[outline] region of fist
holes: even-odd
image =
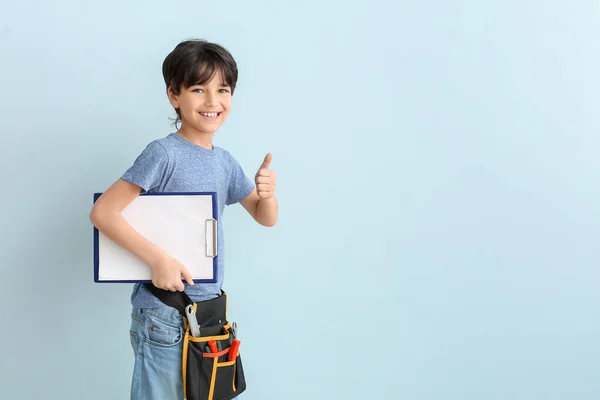
[[[268,153],[265,158],[262,164],[257,172],[255,176],[255,180],[258,196],[262,199],[267,199],[273,197],[275,192],[276,184],[276,176],[275,172],[269,169],[272,159],[271,153]]]

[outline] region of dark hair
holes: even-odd
[[[162,71],[167,91],[170,87],[173,94],[179,94],[181,90],[196,85],[201,85],[207,83],[214,77],[217,72],[220,72],[225,84],[230,86],[232,94],[235,90],[238,77],[238,71],[236,63],[230,52],[220,45],[200,39],[182,41],[178,44],[172,52],[168,54],[163,63],[162,67]],[[175,124],[181,120],[180,109],[175,109],[177,116]]]

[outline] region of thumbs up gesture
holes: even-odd
[[[255,180],[258,196],[259,194],[260,199],[268,199],[274,196],[274,192],[276,187],[276,176],[275,172],[269,169],[272,159],[272,154],[268,153],[265,158],[262,164],[257,172],[255,176]]]

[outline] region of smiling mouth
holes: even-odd
[[[204,117],[207,118],[212,119],[216,118],[221,115],[221,112],[215,112],[205,113],[201,112],[200,114]]]

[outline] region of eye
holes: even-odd
[[[230,91],[227,89],[220,89],[220,92],[223,93],[227,93]]]
[[[203,90],[199,88],[195,89],[193,89],[192,92],[199,93],[203,93]]]

